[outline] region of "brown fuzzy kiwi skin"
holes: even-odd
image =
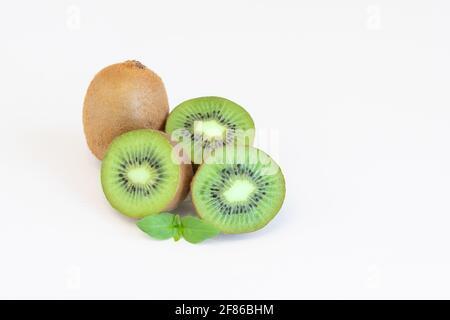
[[[166,207],[163,211],[169,211],[177,208],[180,202],[182,202],[187,196],[190,190],[190,187],[193,176],[193,169],[190,160],[187,155],[183,155],[182,163],[180,163],[179,181],[176,193],[174,197],[170,203]],[[171,140],[169,135],[164,132],[160,132],[163,136],[167,138],[172,145],[174,146],[178,143],[172,140]]]
[[[163,211],[170,211],[176,209],[181,202],[186,198],[190,190],[190,183],[192,179],[193,175],[192,167],[187,164],[181,164],[180,167],[180,178],[177,190],[175,195],[171,202],[167,206]]]
[[[169,107],[167,95],[163,82],[159,76],[139,62],[130,60],[125,62],[111,65],[99,71],[89,85],[84,101],[83,112],[83,121],[84,131],[89,148],[98,159],[102,160],[109,145],[115,137],[132,130],[148,128],[158,130],[163,128],[169,112]]]

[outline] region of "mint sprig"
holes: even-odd
[[[180,215],[176,215],[169,213],[160,213],[160,214],[148,216],[138,221],[137,226],[144,232],[153,238],[163,240],[173,238],[176,242],[182,237],[187,241],[194,244],[199,243],[207,239],[217,236],[220,232],[218,229],[201,219],[191,216],[180,217]]]

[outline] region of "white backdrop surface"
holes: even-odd
[[[1,147],[0,298],[103,298],[188,299],[251,298],[255,299],[344,298],[449,298],[450,188],[450,1],[296,1],[292,0],[170,1],[18,1],[3,2],[0,12],[0,94],[1,98],[0,137]],[[205,95],[221,95],[244,105],[252,115],[262,136],[257,145],[274,155],[282,167],[287,181],[286,201],[279,215],[263,230],[249,235],[223,236],[200,245],[169,241],[154,241],[138,230],[132,222],[115,212],[104,199],[99,180],[99,163],[89,152],[82,132],[81,113],[85,90],[95,73],[105,65],[135,58],[157,72],[165,82],[172,108],[185,99]],[[274,133],[279,143],[267,145],[266,132]]]

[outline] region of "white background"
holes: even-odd
[[[1,146],[0,221],[0,298],[137,298],[158,299],[181,298],[449,298],[450,190],[450,3],[446,1],[293,1],[243,0],[137,1],[8,1],[0,5],[0,142]],[[281,213],[265,229],[253,234],[220,237],[200,245],[152,240],[136,228],[133,222],[112,210],[102,194],[99,178],[100,163],[88,151],[82,129],[81,116],[84,93],[94,74],[106,65],[136,58],[158,73],[165,82],[172,108],[185,99],[205,95],[223,95],[247,107],[260,131],[278,134],[279,144],[264,147],[264,138],[258,145],[278,159],[287,179],[287,197]]]

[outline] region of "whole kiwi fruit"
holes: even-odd
[[[92,152],[98,159],[102,160],[110,143],[118,136],[129,131],[146,128],[159,130],[163,128],[169,111],[168,99],[164,85],[160,77],[138,61],[130,60],[124,62],[111,65],[99,71],[89,85],[84,101],[83,114],[83,120],[84,130],[88,146]]]

